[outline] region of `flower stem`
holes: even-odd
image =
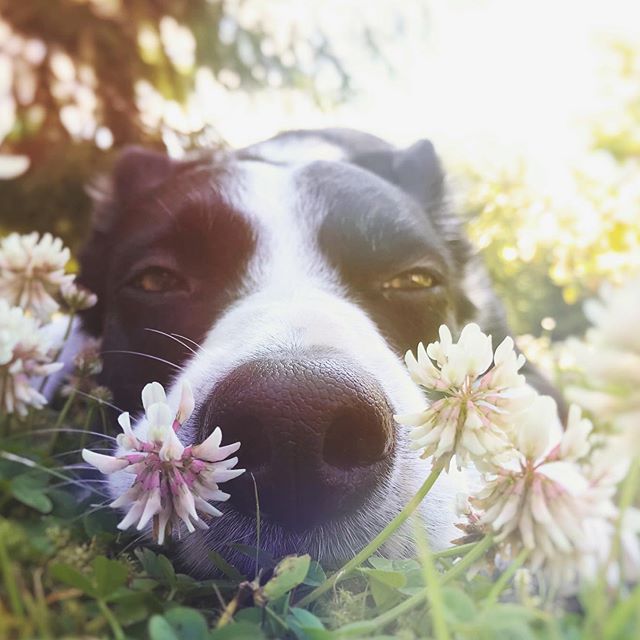
[[[0,537],[0,569],[2,570],[4,585],[7,593],[11,608],[15,616],[19,618],[24,618],[24,611],[20,597],[19,590],[6,548],[2,539]]]
[[[109,624],[112,630],[115,640],[124,640],[125,636],[124,632],[118,621],[104,601],[101,599],[96,600],[96,601],[101,612]]]
[[[256,543],[255,566],[255,574],[254,579],[257,579],[259,574],[259,561],[261,537],[261,518],[259,498],[257,485],[254,474],[250,473],[253,482],[255,502],[256,506]]]
[[[416,523],[415,532],[416,545],[418,552],[418,556],[421,562],[423,576],[425,584],[425,593],[431,607],[433,627],[433,633],[436,640],[449,640],[450,636],[446,619],[444,601],[440,583],[433,556],[429,548],[426,536],[420,523]]]
[[[62,425],[72,405],[76,395],[76,390],[72,389],[61,411],[55,424],[56,431],[54,431],[49,447],[49,452],[53,453],[59,431],[57,431]]]
[[[619,638],[624,627],[632,616],[640,610],[640,585],[636,586],[627,599],[619,603],[610,614],[604,625],[603,637],[608,638]]]
[[[509,581],[526,560],[531,553],[531,549],[524,548],[518,555],[505,571],[501,574],[499,578],[492,587],[487,596],[485,602],[485,606],[489,606],[495,603]]]
[[[303,607],[314,601],[320,596],[332,588],[342,579],[358,567],[383,545],[387,540],[409,517],[415,511],[434,484],[444,467],[444,462],[435,465],[427,478],[416,494],[385,528],[355,556],[350,560],[339,570],[299,601],[296,606]]]
[[[476,543],[473,549],[456,564],[443,575],[441,583],[443,585],[456,578],[463,573],[479,560],[492,545],[494,540],[492,534],[487,534],[486,536]]]
[[[92,403],[88,408],[84,423],[83,430],[80,442],[80,448],[84,448],[86,440],[87,433],[91,426],[91,422],[93,418],[95,408]]]
[[[433,559],[441,559],[445,558],[462,556],[476,546],[478,541],[474,541],[465,544],[453,546],[448,548],[441,551],[432,553]]]

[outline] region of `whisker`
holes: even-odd
[[[51,428],[34,430],[27,433],[18,433],[12,434],[6,439],[10,439],[24,437],[31,437],[32,435],[56,432],[66,432],[82,434],[87,434],[107,439],[115,442],[116,438],[99,432],[70,428],[62,428]]]
[[[106,351],[102,351],[101,354],[123,354],[136,355],[144,357],[164,363],[175,368],[180,371],[183,371],[183,367],[164,359],[153,355],[135,351],[125,350],[108,350]]]
[[[73,470],[77,469],[82,470],[92,470],[96,469],[91,465],[82,463],[76,463],[78,464],[73,464],[63,465],[57,468],[60,468],[58,469],[69,470]]]
[[[74,484],[82,488],[86,488],[86,483],[74,477],[70,477],[60,472],[58,468],[52,469],[39,464],[28,458],[0,450],[0,458],[6,459],[12,462],[16,462],[30,468],[36,468],[53,476],[69,482],[70,484]],[[62,469],[66,469],[66,467],[59,467]],[[86,469],[91,468],[87,466]]]
[[[109,508],[110,503],[114,500],[109,496],[95,492],[103,497],[108,498],[102,503],[93,506],[95,507],[76,516],[70,519],[71,523],[72,522],[79,519],[103,509]]]
[[[196,350],[195,350],[187,344],[174,335],[167,333],[163,331],[152,328],[145,328],[145,331],[153,332],[173,340],[179,344],[190,350],[193,354],[197,356],[199,355]]]
[[[82,481],[84,486],[90,486],[94,484],[108,484],[110,480],[92,479],[87,479]],[[72,481],[65,481],[48,485],[49,490],[50,489],[64,487],[74,483]],[[95,493],[104,497],[108,497],[108,494],[101,494],[96,491]]]
[[[82,391],[78,388],[73,387],[73,390],[80,395],[91,399],[98,403],[109,407],[123,414],[124,410],[114,404],[88,393]]]
[[[54,455],[53,458],[58,459],[64,456],[71,455],[75,455],[83,451],[85,447],[81,448],[61,452]],[[91,447],[91,451],[98,452],[103,452],[113,453],[113,449],[109,447]]]
[[[143,533],[137,536],[123,548],[120,552],[121,554],[126,552],[126,551],[146,537],[146,533],[143,532]]]
[[[171,335],[185,341],[189,342],[199,349],[201,350],[205,350],[203,346],[199,343],[187,337],[177,333],[172,333]]]

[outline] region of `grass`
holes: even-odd
[[[275,560],[257,576],[245,576],[214,552],[207,558],[220,573],[219,579],[200,581],[177,572],[171,561],[171,548],[148,547],[141,538],[116,530],[117,514],[105,505],[108,499],[100,483],[92,484],[94,492],[81,491],[78,442],[86,437],[94,448],[110,446],[97,430],[93,435],[82,433],[87,414],[100,415],[99,407],[78,397],[66,407],[64,418],[50,409],[36,413],[25,423],[3,424],[0,449],[0,639],[98,638],[172,640],[289,638],[317,640],[349,638],[434,638],[438,640],[561,639],[624,640],[640,637],[640,587],[610,590],[603,581],[583,590],[575,601],[540,596],[528,588],[517,571],[527,557],[523,553],[500,574],[492,567],[490,537],[439,552],[433,552],[420,525],[413,520],[417,552],[413,559],[386,559],[377,554],[383,536],[379,536],[339,571],[329,574],[312,558],[304,555]],[[396,527],[406,520],[439,474],[436,468],[415,498],[390,527]],[[621,502],[630,504],[634,497],[640,466],[636,465],[621,493]],[[258,549],[244,550],[253,559]],[[56,431],[55,424],[67,425]]]

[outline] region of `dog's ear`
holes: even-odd
[[[118,213],[143,195],[152,191],[166,181],[176,169],[179,163],[160,152],[143,148],[138,146],[128,146],[121,151],[114,165],[110,175],[100,177],[86,188],[94,203],[93,220],[94,231],[107,231],[117,219]]]
[[[115,165],[113,172],[113,185],[115,194],[122,202],[130,202],[142,195],[156,188],[169,177],[174,170],[177,163],[163,153],[136,146],[125,147],[121,153]]]
[[[431,209],[435,206],[439,206],[442,202],[444,194],[444,174],[439,159],[431,142],[425,139],[417,142],[408,148],[395,152],[394,164],[399,186],[413,197],[427,209]]]
[[[429,217],[450,247],[457,262],[463,267],[469,257],[471,249],[463,230],[460,218],[449,208],[446,197],[445,174],[433,144],[429,140],[423,139],[404,149],[383,149],[356,155],[350,161],[376,174],[399,187],[416,201]]]
[[[411,196],[424,208],[429,211],[437,210],[441,206],[444,196],[444,175],[440,162],[433,145],[429,140],[423,139],[405,149],[397,150],[383,150],[360,154],[353,157],[352,162],[357,165],[363,167],[398,186]]]

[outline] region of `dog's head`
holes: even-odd
[[[122,409],[137,410],[141,387],[152,378],[172,386],[174,394],[183,376],[192,383],[198,406],[184,429],[185,442],[200,441],[220,425],[226,442],[241,441],[240,465],[250,472],[224,486],[233,496],[223,507],[226,516],[180,543],[180,557],[195,571],[206,562],[205,547],[229,555],[227,543],[256,544],[254,478],[262,517],[262,545],[276,554],[305,551],[328,563],[340,561],[364,545],[396,514],[421,482],[427,470],[409,448],[405,430],[394,423],[393,415],[423,408],[425,400],[406,372],[400,357],[419,342],[434,339],[442,322],[454,327],[473,318],[503,335],[501,315],[455,219],[445,205],[442,171],[431,144],[425,140],[399,151],[377,138],[354,132],[333,130],[318,132],[292,132],[237,152],[220,151],[183,162],[137,148],[124,152],[115,168],[110,191],[98,204],[93,235],[82,257],[82,281],[100,296],[98,305],[83,316],[86,331],[102,337],[105,356],[103,377]],[[451,539],[454,491],[448,478],[441,481],[424,505],[424,519],[436,545]],[[387,550],[402,553],[407,541],[399,535]]]

